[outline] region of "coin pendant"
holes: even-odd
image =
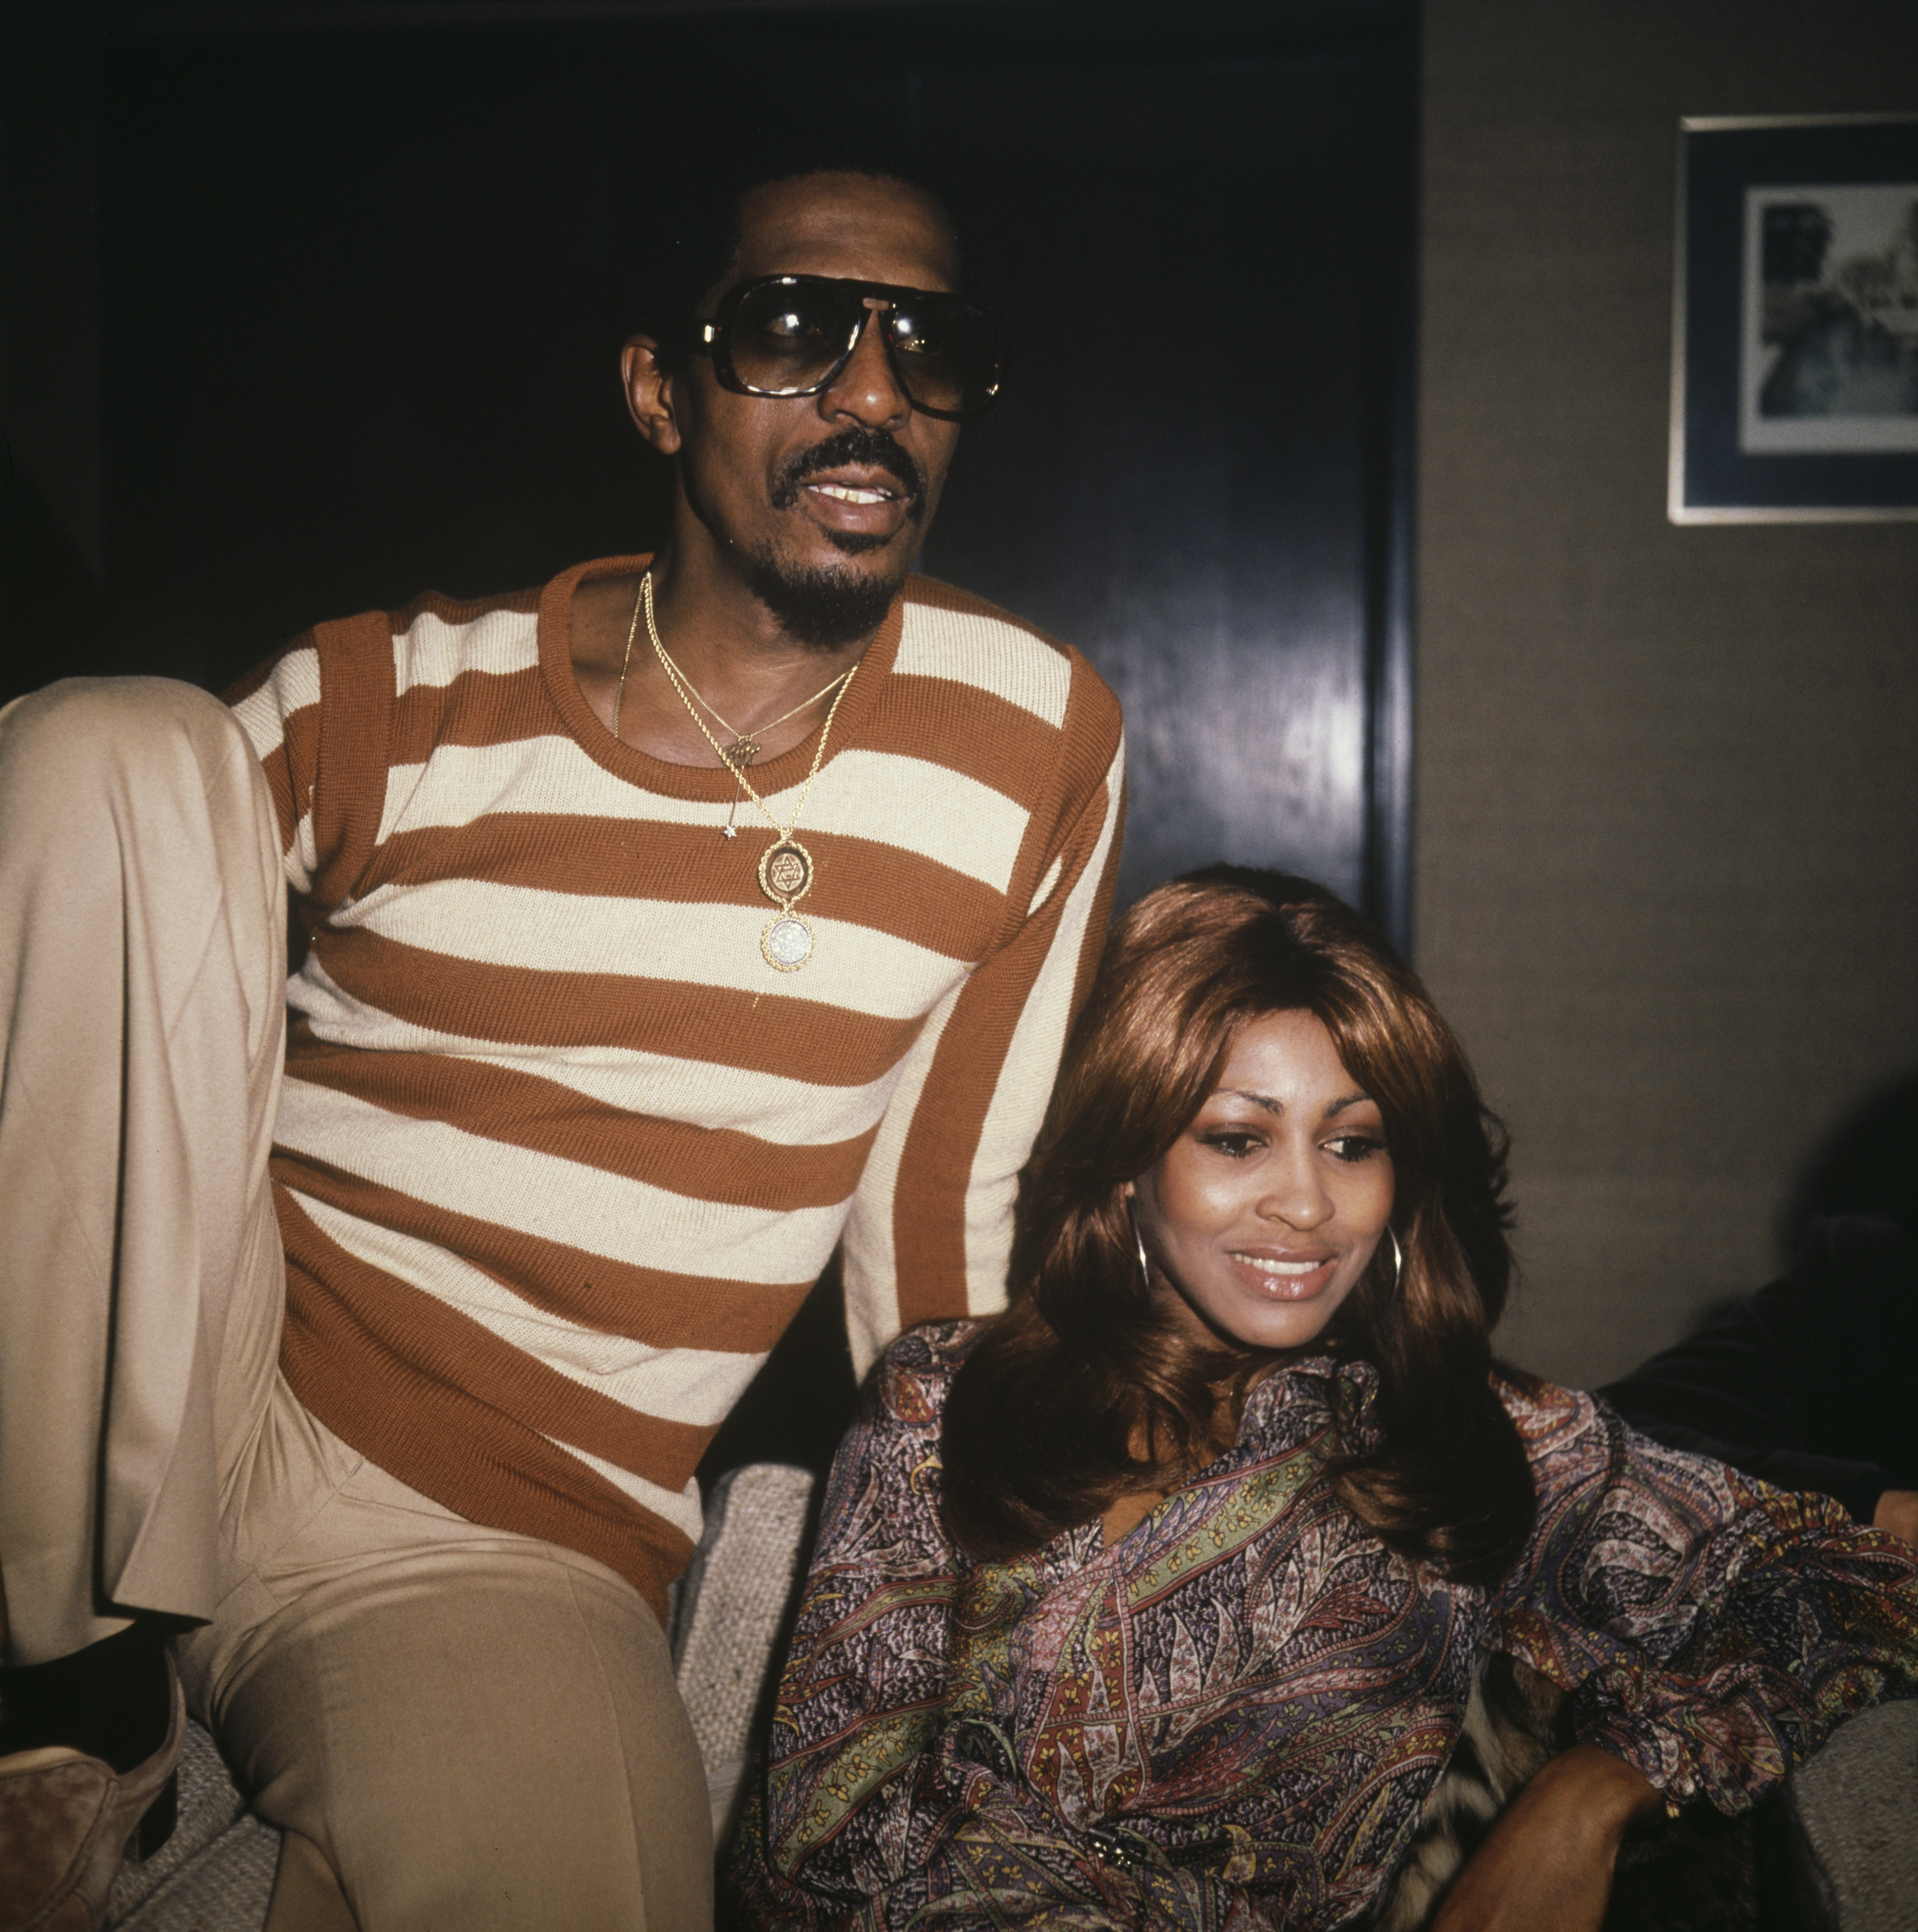
[[[809,927],[801,920],[788,912],[782,912],[769,920],[761,934],[761,951],[768,964],[782,972],[797,972],[807,962],[813,950],[814,939]]]
[[[805,896],[813,884],[813,866],[809,853],[795,840],[785,837],[777,841],[763,854],[758,868],[759,884],[767,896],[787,909]]]

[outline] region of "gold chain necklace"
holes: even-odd
[[[797,972],[809,960],[815,944],[812,930],[793,908],[812,890],[816,872],[812,856],[793,836],[819,770],[834,719],[858,667],[856,664],[844,675],[824,720],[810,768],[789,822],[783,826],[746,776],[744,764],[735,765],[700,716],[692,688],[666,652],[656,626],[650,568],[642,576],[640,600],[650,640],[662,667],[691,716],[720,759],[772,826],[776,837],[758,861],[758,878],[763,892],[780,908],[761,931],[761,951],[769,964],[781,972]]]
[[[652,634],[662,662],[670,673],[732,736],[733,743],[719,749],[722,760],[731,771],[735,759],[741,767],[750,764],[764,748],[761,742],[733,725],[700,693],[660,644],[656,628]],[[618,738],[623,694],[646,590],[643,575],[641,593],[635,599],[613,709],[612,734]],[[853,671],[850,668],[780,716],[756,728],[763,736],[814,705],[849,680]],[[722,836],[730,841],[737,836],[736,812],[744,790],[737,782]]]

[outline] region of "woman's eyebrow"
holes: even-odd
[[[1283,1103],[1274,1098],[1244,1089],[1220,1090],[1224,1095],[1243,1100],[1276,1115],[1283,1114],[1284,1109]]]
[[[1284,1104],[1275,1098],[1246,1090],[1223,1090],[1277,1116],[1285,1112]],[[1330,1118],[1355,1106],[1369,1102],[1373,1096],[1361,1091],[1352,1093],[1327,1105],[1322,1118]]]

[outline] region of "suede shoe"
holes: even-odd
[[[165,1741],[146,1762],[122,1775],[99,1759],[64,1746],[44,1747],[0,1758],[0,1932],[99,1932],[122,1857],[144,1856],[161,1843],[141,1830],[149,1814],[164,1812],[185,1733],[185,1705],[179,1676],[169,1655],[170,1722]]]

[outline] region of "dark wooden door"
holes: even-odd
[[[1409,40],[1356,16],[1328,38],[1271,32],[1262,42],[1208,41],[1203,8],[1181,47],[1165,8],[1163,42],[1145,52],[1115,30],[1103,46],[1006,50],[926,72],[922,122],[928,154],[954,163],[976,194],[993,251],[987,264],[1021,324],[1015,400],[962,448],[927,565],[1009,605],[1086,650],[1125,702],[1133,787],[1122,893],[1216,857],[1302,869],[1403,928],[1406,664],[1401,567],[1407,506],[1394,492],[1408,417],[1413,176]]]

